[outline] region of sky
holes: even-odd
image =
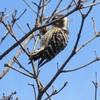
[[[59,94],[53,96],[51,100],[94,100],[94,91],[95,89],[93,84],[92,81],[95,81],[95,72],[97,72],[98,83],[99,82],[100,84],[100,61],[98,61],[82,69],[73,72],[63,73],[56,79],[52,85],[53,86],[55,90],[59,90],[67,80],[68,84],[67,85]],[[79,29],[81,22],[81,16],[79,12],[80,11],[78,11],[68,16],[69,21],[69,32],[70,36],[68,44],[66,48],[51,61],[44,65],[40,70],[41,70],[40,75],[39,77],[44,86],[50,81],[57,71],[57,64],[58,62],[58,67],[60,67],[71,53],[76,40]],[[19,99],[20,100],[34,100],[34,92],[32,87],[28,85],[28,83],[33,84],[36,86],[36,84],[34,80],[19,73],[11,69],[10,69],[8,73],[0,80],[0,99],[2,96],[4,92],[6,94],[4,95],[9,95],[11,92],[16,91],[17,93],[14,97],[14,98],[18,97]],[[26,13],[17,21],[18,23],[21,27],[26,33],[30,31],[29,30],[26,24],[29,23],[30,27],[33,28],[36,17],[36,16],[32,10],[27,6],[23,0],[15,0],[17,1],[11,0],[0,0],[0,12],[4,11],[5,7],[6,9],[7,7],[6,14],[8,14],[16,9],[17,9],[17,17],[26,9],[27,9]],[[99,41],[100,43],[100,38],[98,37],[86,46],[79,51],[68,63],[65,68],[65,70],[76,68],[81,66],[95,59],[95,55],[94,50],[100,58],[100,46],[98,46]],[[97,32],[99,32],[100,30],[100,12],[97,10],[100,9],[100,4],[95,6],[94,5],[93,9],[89,15],[86,19],[84,24],[81,37],[78,46],[79,47],[84,43],[88,41],[89,39],[93,37],[94,33],[93,22],[91,18],[94,17],[96,24]],[[9,62],[13,57],[15,55],[19,48],[19,46],[18,46],[8,54],[1,60],[0,61],[0,74],[5,69],[4,64]],[[5,51],[16,42],[15,41],[9,34],[7,37],[0,46],[0,54],[1,54]],[[29,61],[27,56],[23,51],[22,53],[18,59],[25,68],[32,72],[32,70],[31,65],[27,65]],[[59,0],[53,1],[55,0],[51,0],[47,7],[45,14],[45,16],[49,16],[53,11],[57,4]],[[18,25],[14,25],[13,30],[19,40],[22,36],[24,36],[23,32],[16,26]],[[71,0],[67,1],[68,0],[63,0],[59,8],[57,9],[59,10],[65,7],[69,4]],[[1,28],[0,35],[0,41],[2,37],[5,34],[6,30],[2,24],[0,22],[0,30]],[[33,41],[32,41],[26,46],[29,48],[30,52],[33,46]],[[32,5],[31,0],[27,0],[28,3],[37,11],[37,7],[33,4]],[[97,100],[100,100],[100,85],[98,88]],[[20,69],[18,65],[14,63],[13,66],[16,68]],[[9,20],[11,20],[11,16],[5,20],[6,24]],[[84,3],[84,5],[88,5],[92,1],[90,0],[88,1],[90,2]],[[52,93],[52,87],[50,87],[48,91],[50,93]],[[62,12],[62,14],[64,14],[68,13],[68,9],[67,11]],[[84,13],[89,9],[86,9],[81,11],[85,12]],[[38,3],[39,0],[35,0],[33,1]],[[43,100],[46,96],[44,95],[42,99]],[[34,63],[37,64],[37,62]]]

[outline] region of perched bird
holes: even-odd
[[[62,18],[64,19],[59,20],[56,22],[52,24],[52,28],[47,31],[43,36],[41,39],[40,45],[40,49],[35,52],[32,54],[31,53],[30,60],[34,59],[33,60],[35,61],[40,58],[39,63],[39,67],[40,67],[46,63],[47,62],[51,60],[60,52],[65,48],[68,42],[69,35],[68,28],[68,21],[67,17]],[[63,16],[64,15],[58,15],[54,16],[52,20],[55,20]]]

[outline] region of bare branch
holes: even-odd
[[[97,81],[93,82],[95,81],[92,81],[95,87],[95,100],[97,100],[97,91],[99,84],[97,80],[97,72],[95,72],[95,80]]]
[[[96,26],[96,23],[94,17],[92,17],[94,29],[95,36],[97,32]]]
[[[32,51],[36,50],[36,45],[37,47],[38,41],[40,36],[37,36],[36,41],[35,43]]]
[[[62,1],[63,0],[60,0],[57,5],[55,9],[48,20],[46,22],[47,24],[50,20],[54,15],[60,5]]]
[[[95,5],[100,4],[100,1],[96,2],[94,2],[88,5],[84,6],[82,6],[82,8],[80,9],[82,9],[95,6]]]
[[[100,58],[95,58],[95,59],[82,66],[69,70],[63,70],[60,72],[70,72],[78,70],[88,66],[89,65],[97,61],[100,61]]]
[[[27,10],[26,8],[22,13],[16,20],[19,20],[22,16]]]
[[[90,0],[80,0],[81,3],[88,2]]]
[[[43,0],[40,0],[39,5],[36,7],[38,8],[36,20],[35,27],[41,26],[40,25],[39,21],[40,15],[39,17],[41,7],[42,1]]]
[[[34,74],[33,76],[25,73],[13,67],[6,63],[6,64],[3,66],[8,67],[22,74],[31,78],[34,78]]]
[[[54,95],[58,94],[58,93],[62,91],[60,90],[63,90],[65,86],[66,86],[68,82],[65,82],[63,86],[57,91],[58,90],[54,90],[54,85],[53,87],[53,91],[51,95],[49,95],[51,96],[44,99],[45,100],[46,100]]]
[[[29,29],[30,30],[31,30],[30,26],[27,22],[27,25]]]
[[[36,70],[36,68],[33,62],[32,61],[32,65],[34,73],[38,87],[39,90],[41,90],[41,86],[40,82],[38,78],[38,74]]]
[[[26,8],[23,12],[18,18],[15,18],[15,16],[13,16],[14,11],[15,11],[15,13],[17,13],[17,10],[14,10],[13,13],[11,13],[5,16],[4,17],[6,17],[6,18],[9,17],[9,15],[11,15],[12,14],[13,18],[11,22],[13,24],[11,26],[13,27],[16,21],[19,20],[21,17],[26,12]],[[6,32],[2,38],[0,42],[0,44],[3,42],[3,40],[7,37],[8,33],[10,32],[8,30]],[[2,22],[4,23],[4,18],[3,18]],[[15,15],[17,15],[15,14]],[[6,17],[6,16],[8,16]],[[4,15],[5,15],[5,14]],[[3,16],[2,16],[3,17]],[[2,19],[2,18],[1,18]],[[5,25],[6,26],[6,25]]]
[[[0,45],[7,36],[8,34],[8,30],[1,39],[0,41]]]
[[[43,6],[42,4],[41,8],[46,6],[51,0],[45,0],[45,3],[43,3]],[[44,2],[44,0],[42,1]]]
[[[20,67],[21,68],[29,74],[33,76],[34,75],[30,72],[24,67],[23,67],[16,57],[14,57],[14,60]]]
[[[82,17],[82,21],[80,29],[78,35],[75,46],[74,47],[73,52],[74,52],[78,44],[81,34],[81,33],[83,26],[85,18],[86,18],[92,9],[93,6],[92,5],[86,14],[82,14],[81,12]],[[94,2],[96,0],[92,1]]]
[[[81,33],[83,26],[85,18],[86,18],[92,9],[92,5],[86,14],[82,14],[81,12],[82,17],[82,21],[80,29],[78,35],[75,46],[74,47],[73,52],[74,52],[78,44],[81,34]],[[87,43],[89,42],[85,43],[86,46]],[[92,1],[94,2],[96,0]],[[93,40],[95,38],[94,36]],[[90,41],[91,41],[91,40],[90,39]]]
[[[2,14],[1,19],[0,17],[2,23],[3,21],[4,23],[4,19],[8,17],[14,13],[18,11],[16,10],[15,10],[9,14],[5,16],[5,14]],[[7,31],[2,38],[0,42],[0,44],[1,44],[8,34],[10,32]],[[13,24],[12,27],[14,24],[13,22]],[[3,13],[4,13],[4,12],[3,11]]]
[[[10,68],[8,67],[6,67],[0,75],[0,79],[8,72]],[[30,35],[23,44],[22,46],[25,47],[33,36],[34,35]],[[18,58],[19,54],[20,55],[22,51],[21,47],[17,52],[15,56],[14,57]],[[9,65],[10,65],[11,67],[14,62],[14,58],[10,61]]]
[[[36,97],[36,90],[34,84],[27,84],[33,87],[34,92],[35,100],[37,100]]]
[[[30,9],[36,14],[38,13],[25,1],[27,0],[23,0]]]
[[[92,10],[93,6],[90,6],[90,7],[88,11],[84,17],[87,17],[91,10]],[[96,0],[92,0],[94,1],[91,3],[95,3]]]
[[[18,42],[17,36],[16,38],[14,31],[13,33],[13,31],[11,23],[8,24],[8,25],[3,22],[2,21],[3,24],[11,35],[14,39]],[[23,47],[21,44],[19,44],[25,53],[29,56],[27,52]]]
[[[52,100],[50,97],[49,93],[46,91],[45,92],[49,100]],[[40,81],[40,83],[43,89],[45,87],[43,85]]]
[[[17,10],[16,8],[14,11],[9,14],[5,16],[5,19],[9,17],[9,16],[14,14],[14,12],[16,16]]]
[[[26,34],[26,33],[16,21],[16,24],[21,31],[25,34]]]
[[[5,95],[3,92],[3,98],[1,99],[0,100],[11,100],[13,95],[17,93],[16,91],[12,92],[10,95],[6,96]]]
[[[70,6],[68,6],[56,12],[55,14],[58,14],[64,11],[69,9],[71,7],[75,5],[75,3],[73,4],[72,5],[73,1],[73,0],[72,1],[70,4]],[[82,5],[80,9],[88,8],[94,6],[98,4],[100,4],[100,1],[97,2],[93,3],[92,3],[88,5],[84,6]],[[44,20],[48,19],[50,16],[48,16],[44,18]],[[76,4],[78,3],[77,1]],[[77,8],[77,10],[78,10],[78,9]]]
[[[75,50],[75,52],[77,52],[88,44],[95,39],[95,38],[100,36],[100,32],[97,33],[91,38],[86,42],[80,46],[80,47]]]
[[[69,9],[71,7],[75,5],[76,4],[72,4],[73,2],[73,0],[72,0],[70,4],[68,4],[70,5],[56,12],[55,14],[58,14],[64,11]]]
[[[83,16],[83,14],[81,10],[79,8],[81,8],[82,7],[81,2],[81,0],[77,1],[79,2],[77,4],[75,0],[73,0],[76,6],[77,6],[80,12],[81,16]]]
[[[48,3],[52,0],[44,0],[46,1],[43,0],[42,13],[41,12],[40,23],[42,24],[44,17],[45,12],[47,3]]]

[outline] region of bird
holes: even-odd
[[[53,23],[52,24],[52,28],[47,31],[43,36],[40,41],[40,49],[39,49],[31,54],[29,59],[32,60],[36,61],[36,60],[40,59],[39,60],[38,66],[40,67],[43,66],[43,65],[51,60],[58,54],[67,46],[69,38],[68,22],[68,19],[69,18],[65,17],[60,20],[56,21]],[[56,20],[62,17],[63,16],[65,15],[62,14],[59,14],[55,15],[52,19],[52,21]]]

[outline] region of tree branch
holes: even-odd
[[[34,75],[30,75],[23,72],[13,67],[6,63],[6,64],[3,66],[8,67],[22,74],[31,78],[34,78]]]
[[[21,53],[22,52],[22,48],[20,48],[17,52],[13,58],[10,62],[9,64],[11,67],[14,62],[14,57],[18,58],[18,57]],[[8,72],[10,68],[8,67],[6,67],[0,75],[0,79]],[[25,41],[22,46],[24,47],[28,44],[30,40],[33,36],[34,35],[30,35]]]
[[[34,92],[34,96],[35,100],[37,100],[36,97],[36,90],[34,84],[27,84],[33,87]]]
[[[64,73],[69,72],[70,72],[78,70],[86,67],[90,65],[91,64],[92,64],[97,61],[100,61],[100,58],[96,57],[95,59],[82,66],[69,70],[63,70],[60,72],[66,72]]]
[[[95,72],[95,80],[97,81],[93,82],[95,81],[92,81],[94,85],[95,89],[95,99],[93,100],[97,100],[97,90],[100,84],[98,83],[97,78],[97,72]]]
[[[68,83],[69,82],[65,82],[63,86],[57,91],[58,90],[53,90],[52,94],[48,97],[43,100],[46,100],[54,95],[59,94],[57,93],[62,92],[60,91],[64,89],[64,88]]]

